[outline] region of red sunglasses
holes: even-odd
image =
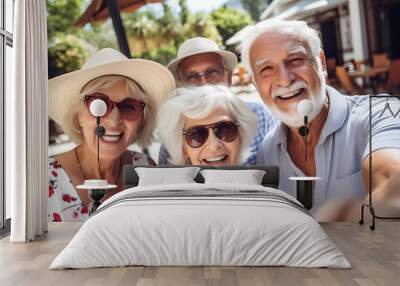
[[[121,101],[122,102],[117,102],[111,101],[109,97],[103,94],[99,93],[94,93],[96,94],[86,95],[84,99],[86,107],[89,109],[90,105],[94,100],[99,99],[105,102],[106,106],[107,106],[107,110],[104,116],[109,115],[114,108],[117,107],[120,114],[123,119],[132,121],[143,118],[144,110],[146,103],[136,100],[132,98],[127,98]]]
[[[194,148],[198,148],[202,146],[207,140],[209,136],[209,129],[211,129],[217,138],[223,141],[228,142],[232,142],[237,138],[239,131],[238,129],[239,123],[234,122],[230,121],[221,121],[216,123],[208,125],[204,125],[194,126],[190,128],[182,133],[183,134],[188,145]]]

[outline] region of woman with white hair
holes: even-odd
[[[86,219],[90,201],[87,190],[76,189],[78,185],[82,185],[87,179],[102,179],[118,188],[106,191],[105,199],[122,190],[122,177],[123,165],[128,164],[146,165],[155,163],[152,159],[141,153],[126,150],[128,146],[135,142],[143,148],[150,144],[152,137],[159,104],[170,95],[174,87],[174,79],[168,70],[159,64],[151,61],[140,59],[128,59],[120,53],[112,49],[103,49],[94,54],[83,66],[80,70],[63,75],[49,80],[49,116],[64,128],[64,132],[78,145],[74,149],[49,159],[49,211],[48,216],[50,221],[77,221]],[[97,141],[96,127],[96,118],[91,112],[91,103],[100,98],[106,105],[106,113],[101,117],[100,122],[105,131]],[[97,142],[99,146],[99,162],[97,158]]]
[[[204,85],[206,86],[181,88],[175,90],[174,96],[164,102],[160,109],[158,116],[157,128],[159,136],[171,157],[171,163],[178,165],[186,164],[191,165],[206,165],[217,166],[242,164],[248,155],[248,146],[256,131],[258,123],[257,116],[247,107],[245,103],[232,93],[228,87],[220,85]]]

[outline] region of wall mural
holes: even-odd
[[[81,39],[70,37],[68,41],[50,40],[49,49],[49,112],[53,134],[64,133],[62,141],[59,136],[50,136],[53,142],[70,141],[57,151],[58,145],[52,146],[49,158],[49,221],[83,221],[116,204],[148,198],[176,199],[189,196],[231,198],[236,196],[232,190],[242,187],[250,198],[275,199],[313,216],[320,221],[359,221],[361,205],[373,197],[377,209],[391,215],[400,211],[398,207],[389,207],[390,202],[399,200],[399,194],[395,189],[400,183],[399,168],[400,164],[400,98],[374,97],[374,112],[369,112],[369,95],[354,96],[342,93],[341,78],[327,78],[326,60],[316,23],[311,27],[304,21],[268,20],[247,28],[240,53],[232,47],[223,48],[222,42],[233,36],[223,34],[216,20],[220,11],[211,15],[216,22],[197,34],[172,35],[164,31],[162,35],[148,34],[154,50],[159,45],[165,48],[159,56],[142,51],[132,59],[110,44],[87,50],[81,40],[90,38],[89,32],[80,35]],[[369,88],[365,94],[375,91],[388,76],[381,75],[362,80]],[[193,195],[186,184],[200,184],[215,188],[209,195],[203,188]],[[215,193],[216,184],[231,184],[233,189]],[[55,68],[62,58],[66,67],[72,62],[73,68],[60,71]],[[194,25],[190,19],[182,16],[179,26]],[[71,51],[67,57],[61,57],[56,53],[63,49]],[[58,37],[49,21],[49,37]],[[135,194],[131,190],[148,190],[147,196]],[[125,20],[131,24],[134,19],[130,15]],[[379,68],[388,73],[389,65]],[[367,164],[372,155],[375,165]],[[363,64],[363,73],[369,69]],[[159,18],[160,23],[168,18]],[[66,47],[59,49],[62,42]],[[374,143],[371,148],[370,136]]]

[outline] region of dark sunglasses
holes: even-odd
[[[221,121],[216,123],[208,125],[204,125],[194,126],[182,132],[188,145],[194,148],[198,148],[202,146],[207,140],[209,136],[209,129],[211,129],[217,138],[223,141],[228,142],[232,142],[237,138],[238,134],[238,129],[239,123],[234,122],[230,121]]]
[[[127,98],[121,101],[122,102],[117,102],[111,101],[109,97],[100,93],[96,93],[91,95],[86,95],[84,99],[86,107],[89,109],[90,105],[94,100],[99,99],[104,101],[107,107],[107,110],[105,116],[109,115],[114,108],[117,107],[120,114],[121,118],[132,121],[142,119],[144,113],[145,103],[131,98]]]

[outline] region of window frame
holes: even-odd
[[[6,50],[7,46],[13,48],[13,34],[6,30],[6,21],[7,21],[5,13],[6,7],[6,1],[11,1],[13,8],[12,10],[15,14],[15,0],[0,0],[0,11],[1,15],[0,24],[0,60],[1,64],[0,69],[0,237],[8,234],[10,230],[10,219],[7,219],[6,214],[7,214],[5,179],[5,136],[5,109],[6,83],[5,79],[6,73],[6,59],[8,55],[6,55]],[[14,18],[14,15],[11,16]]]

